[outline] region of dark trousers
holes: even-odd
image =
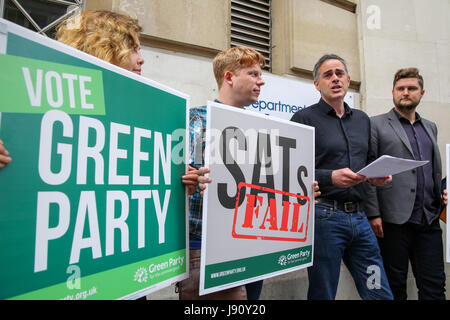
[[[262,289],[263,284],[263,280],[261,280],[254,282],[245,284],[245,286],[247,294],[247,299],[250,300],[259,300]]]
[[[413,273],[416,281],[418,292],[418,298],[421,300],[430,300],[445,299],[445,277],[443,252],[442,233],[438,218],[430,225],[420,225],[409,223],[400,225],[383,222],[384,238],[379,239],[380,248],[384,263],[385,269],[392,292],[395,300],[407,300],[407,294],[406,287],[409,262],[411,263]]]
[[[243,285],[199,296],[200,272],[200,265],[201,249],[190,249],[189,274],[189,278],[186,279],[178,283],[179,297],[180,300],[247,300],[247,297],[245,289]]]

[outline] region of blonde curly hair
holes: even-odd
[[[74,16],[62,22],[57,28],[56,39],[61,42],[123,68],[130,62],[130,53],[138,47],[139,36],[142,29],[136,20],[124,15],[108,11],[100,10],[88,10]]]

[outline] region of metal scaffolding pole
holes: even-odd
[[[4,0],[0,0],[0,18],[3,18],[4,10]]]

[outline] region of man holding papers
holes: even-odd
[[[395,75],[392,93],[395,107],[387,113],[371,118],[371,129],[372,147],[377,157],[385,155],[420,161],[429,161],[425,165],[393,175],[392,182],[382,187],[366,185],[367,191],[366,213],[374,232],[379,239],[380,246],[388,279],[395,299],[407,299],[406,286],[409,260],[417,283],[419,299],[445,299],[445,281],[442,236],[442,231],[439,224],[439,217],[442,199],[440,190],[441,178],[441,160],[437,142],[437,128],[434,123],[420,117],[416,110],[425,92],[423,88],[423,79],[416,68],[400,69]]]
[[[365,176],[355,173],[374,159],[370,147],[370,119],[363,111],[350,108],[344,101],[350,82],[350,78],[344,59],[332,54],[321,57],[316,64],[313,71],[315,88],[320,92],[321,98],[319,102],[294,114],[290,120],[315,127],[315,177],[320,186],[321,196],[315,199],[319,202],[315,206],[313,266],[308,268],[309,287],[308,292],[308,300],[333,300],[336,296],[342,260],[348,268],[354,280],[358,292],[362,299],[393,299],[384,268],[376,237],[373,233],[362,207],[365,196],[362,185],[367,183]],[[391,181],[392,176],[367,179],[370,183],[381,186]]]

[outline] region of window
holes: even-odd
[[[322,1],[349,11],[353,13],[356,13],[356,8],[357,4],[353,1],[345,0],[322,0]]]
[[[0,13],[3,18],[44,35],[54,38],[55,32],[55,28],[62,20],[75,13],[81,11],[84,5],[85,0],[0,0]]]
[[[258,51],[263,54],[266,60],[266,65],[265,69],[269,71],[271,70],[271,0],[231,0],[231,47],[243,45],[250,47]]]

